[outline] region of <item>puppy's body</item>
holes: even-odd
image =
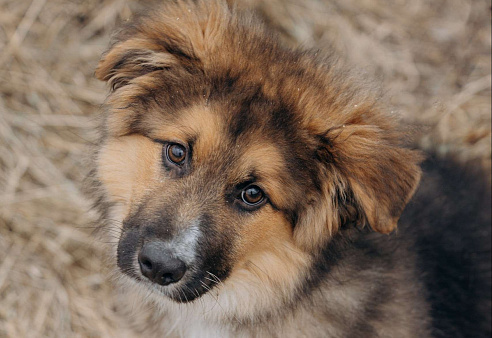
[[[368,336],[401,337],[462,335],[483,336],[490,334],[490,193],[469,182],[464,188],[453,182],[462,171],[448,168],[438,161],[428,166],[423,184],[403,214],[397,231],[388,236],[395,226],[419,182],[421,154],[403,147],[395,118],[385,112],[367,86],[360,84],[331,58],[323,58],[317,53],[284,49],[248,14],[238,13],[220,1],[177,1],[123,29],[101,62],[95,75],[111,84],[92,183],[107,234],[119,240],[112,250],[119,272],[118,279],[123,289],[122,299],[138,305],[129,316],[139,331],[160,335],[205,336],[353,337]],[[468,186],[478,198],[469,204],[458,198]]]
[[[419,188],[400,219],[400,224],[403,231],[399,235],[402,241],[412,240],[413,244],[409,249],[416,253],[416,268],[420,278],[424,283],[424,291],[429,305],[433,336],[442,337],[486,337],[491,335],[491,225],[490,207],[491,203],[490,185],[480,167],[469,165],[465,168],[454,161],[430,156],[423,164],[424,174]]]

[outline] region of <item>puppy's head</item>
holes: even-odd
[[[115,251],[119,270],[143,287],[155,291],[157,296],[187,303],[214,290],[215,300],[224,300],[234,316],[278,305],[294,297],[296,290],[319,253],[341,226],[369,225],[376,231],[387,233],[394,229],[401,213],[419,181],[418,155],[400,146],[394,118],[384,113],[371,93],[355,83],[330,59],[306,52],[285,49],[250,16],[236,12],[220,1],[178,1],[136,21],[122,30],[96,70],[96,76],[110,84],[111,91],[108,99],[95,175],[102,188],[101,205],[111,205],[103,212],[108,221],[120,224]]]

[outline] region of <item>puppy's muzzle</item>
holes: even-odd
[[[152,241],[144,244],[138,256],[138,260],[142,274],[153,282],[164,286],[175,283],[182,279],[187,269],[187,268],[184,262],[178,258],[174,257],[171,251],[167,247],[164,242],[158,241]]]

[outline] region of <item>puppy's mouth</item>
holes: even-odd
[[[193,273],[188,271],[181,281],[167,285],[161,285],[150,280],[144,276],[138,271],[121,271],[125,274],[137,282],[142,287],[160,296],[164,296],[178,303],[189,303],[199,298],[214,288],[214,286],[219,284],[220,282],[213,274],[209,274],[197,272]]]

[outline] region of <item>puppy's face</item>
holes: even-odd
[[[266,34],[254,20],[231,10],[220,1],[171,3],[153,16],[144,18],[123,30],[99,64],[96,75],[110,84],[112,89],[108,99],[95,177],[100,186],[100,205],[107,222],[121,224],[117,231],[116,261],[120,271],[139,285],[178,302],[189,302],[215,289],[216,300],[224,299],[235,312],[253,313],[261,308],[272,308],[292,299],[322,250],[341,226],[369,225],[377,231],[388,233],[396,226],[398,218],[419,180],[418,155],[398,146],[399,135],[393,132],[394,120],[380,110],[372,96],[336,71],[336,65],[308,53],[286,50]]]
[[[148,122],[146,133],[108,138],[100,151],[98,160],[100,180],[114,201],[115,218],[122,219],[123,225],[117,248],[117,263],[122,272],[143,283],[151,284],[166,295],[179,302],[191,301],[207,291],[218,282],[226,279],[234,270],[249,269],[256,255],[269,254],[279,259],[296,254],[299,260],[305,259],[302,252],[294,247],[293,234],[296,207],[307,198],[306,188],[310,183],[303,175],[305,169],[290,168],[299,159],[295,152],[304,151],[305,144],[290,143],[284,130],[275,131],[270,114],[262,115],[275,108],[258,99],[244,111],[244,106],[234,107],[222,100],[182,109],[175,116],[159,110]],[[233,123],[248,114],[251,123]],[[266,267],[275,270],[280,267]]]

